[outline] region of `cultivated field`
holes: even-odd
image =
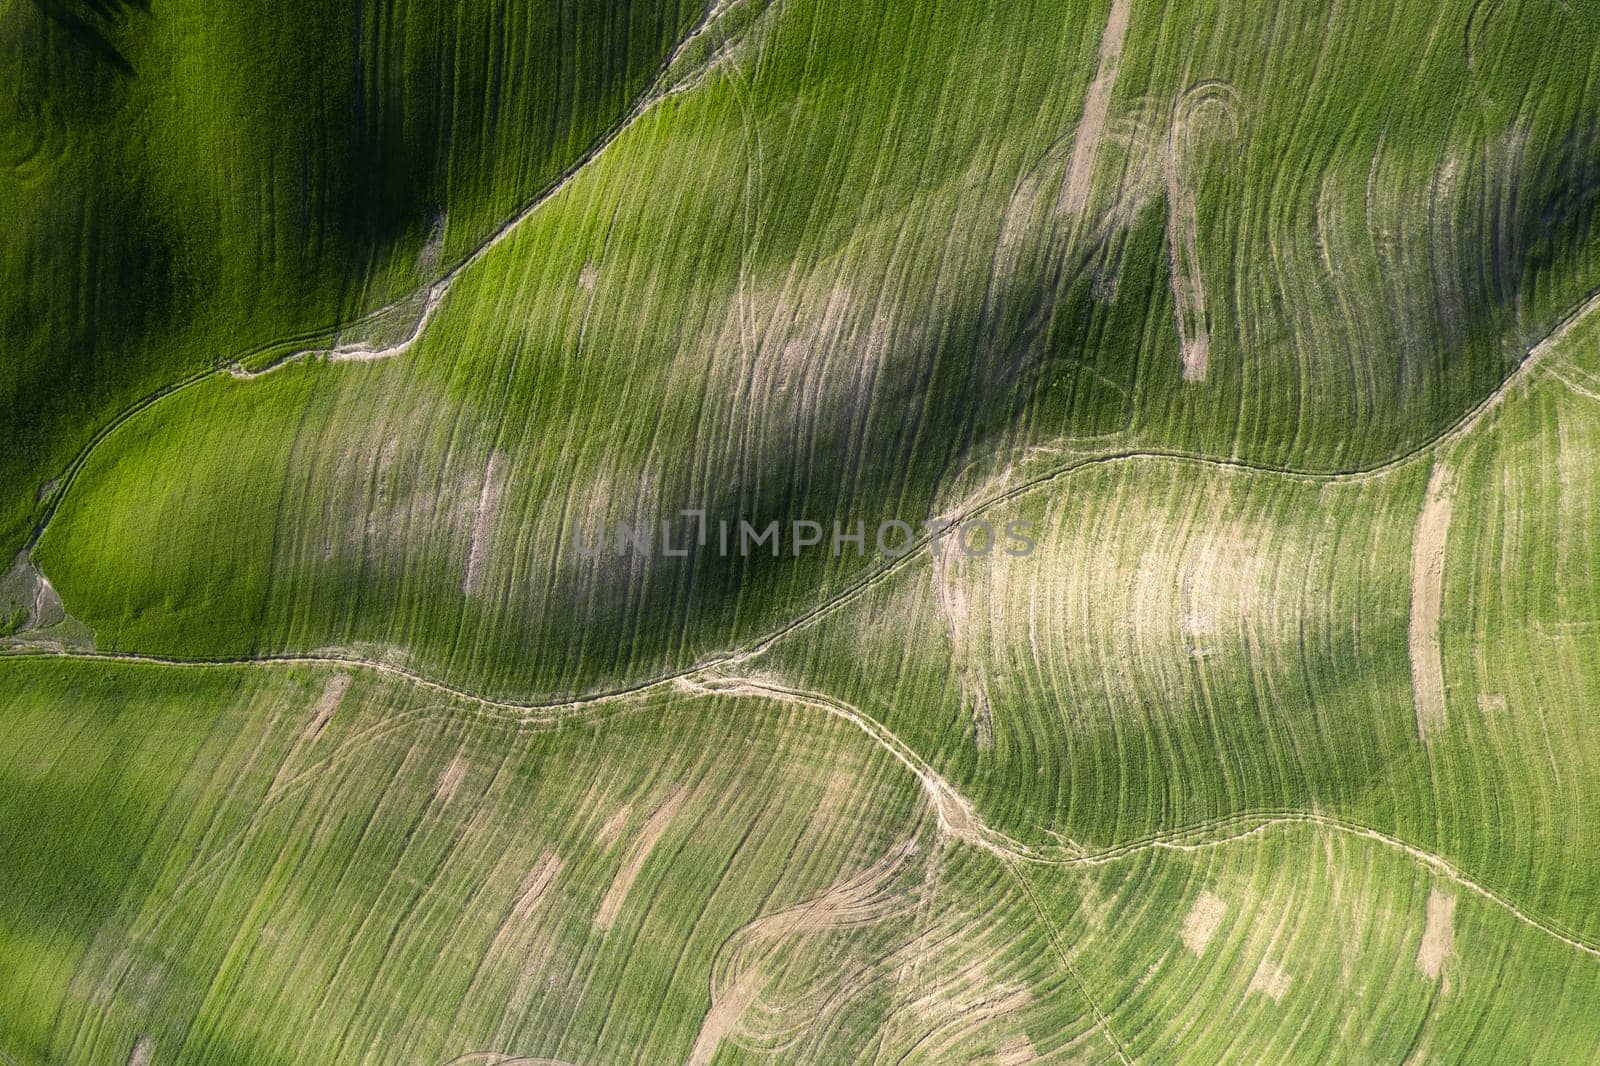
[[[0,399],[0,1063],[421,1063],[438,1066],[685,1062],[1561,1062],[1600,1059],[1600,183],[1600,12],[1561,0],[1350,3],[890,0],[869,10],[828,0],[505,0],[225,12],[183,1],[0,0]],[[744,519],[784,531],[780,549],[717,550],[717,528]],[[873,550],[884,520],[909,523],[905,553]],[[821,546],[790,551],[792,522],[817,521]],[[866,538],[830,552],[833,522]]]

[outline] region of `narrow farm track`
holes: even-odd
[[[188,659],[140,654],[62,649],[58,651],[31,650],[0,654],[0,661],[11,659],[58,659],[118,662],[156,666],[199,669],[258,665],[281,666],[341,666],[372,671],[450,697],[473,703],[489,711],[506,712],[497,717],[524,725],[551,724],[565,716],[533,712],[571,711],[635,697],[700,672],[704,667],[696,667],[665,677],[611,690],[563,700],[521,702],[496,699],[444,683],[428,676],[385,661],[338,655],[270,655],[250,657],[208,659]]]
[[[1053,949],[1078,994],[1090,1008],[1097,1029],[1113,1047],[1120,1062],[1128,1066],[1134,1062],[1122,1040],[1115,1034],[1104,1011],[1061,944],[1059,931],[1046,910],[1038,901],[1036,894],[1024,875],[1016,868],[1014,859],[1002,857],[1002,864],[1008,873],[1022,890],[1037,918],[1046,929]]]
[[[1062,209],[1077,218],[1084,212],[1120,66],[1121,57],[1131,16],[1132,0],[1112,0],[1100,39],[1096,76],[1090,86],[1077,129],[1067,171],[1060,193]]]
[[[622,119],[603,134],[556,179],[427,287],[422,309],[406,338],[378,350],[361,344],[336,349],[299,347],[257,371],[241,371],[240,362],[273,349],[332,336],[337,325],[259,344],[223,362],[160,387],[127,407],[102,426],[56,480],[56,487],[23,548],[30,550],[38,544],[85,464],[100,445],[123,424],[165,399],[222,373],[249,378],[306,357],[325,354],[335,361],[358,361],[400,354],[416,342],[458,276],[511,236],[519,226],[565,188],[626,130],[673,92],[662,90],[662,80],[686,47],[704,33],[714,12],[709,5],[694,29],[672,50]],[[971,512],[1010,498],[1089,463],[1141,457],[1165,457],[1331,482],[1360,479],[1384,473],[1462,436],[1499,404],[1509,391],[1531,376],[1542,355],[1600,302],[1599,287],[1528,349],[1528,355],[1494,390],[1433,437],[1379,464],[1347,470],[1319,472],[1167,449],[1128,449],[1068,464],[1021,483]],[[357,326],[380,319],[416,301],[416,293],[371,312],[351,325]],[[720,51],[708,60],[714,64],[721,56]]]

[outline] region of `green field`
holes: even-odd
[[[1344,3],[896,0],[867,9],[826,0],[510,0],[218,10],[179,0],[0,0],[0,649],[0,1063],[387,1063],[506,1066],[624,1062],[1577,1062],[1600,1056],[1600,9],[1564,0]],[[820,549],[714,551],[718,524],[818,522]],[[580,550],[620,524],[651,530],[649,551]],[[912,526],[905,554],[872,551],[872,531],[891,519]],[[984,524],[981,557],[924,523]],[[867,551],[829,552],[832,522],[867,529]],[[1034,550],[999,550],[1022,527]]]

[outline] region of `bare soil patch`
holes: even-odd
[[[1278,966],[1264,959],[1252,977],[1248,991],[1261,993],[1280,1003],[1289,988],[1290,976]]]
[[[1024,1066],[1037,1060],[1039,1057],[1034,1046],[1026,1035],[1020,1035],[1001,1046],[997,1051],[995,1061],[998,1066]]]
[[[1415,961],[1418,969],[1428,978],[1438,978],[1445,962],[1453,947],[1454,929],[1453,920],[1457,899],[1433,888],[1427,902],[1425,931]]]
[[[1200,111],[1209,106],[1221,107],[1236,131],[1234,89],[1221,82],[1203,82],[1186,91],[1176,102],[1167,146],[1166,175],[1168,194],[1168,234],[1169,262],[1184,381],[1203,381],[1207,374],[1210,340],[1204,283],[1199,261],[1197,204],[1193,171],[1194,141]]]
[[[306,740],[315,739],[323,730],[335,712],[350,684],[350,674],[338,673],[328,679],[313,709],[312,716],[306,727],[304,734]]]
[[[511,918],[518,922],[526,922],[530,917],[564,865],[563,861],[553,851],[543,855],[529,871],[520,885],[512,910]]]
[[[435,784],[434,797],[441,803],[447,803],[452,799],[465,776],[468,766],[467,762],[458,755],[453,758],[440,774]]]
[[[1097,71],[1086,97],[1083,113],[1079,122],[1060,197],[1060,210],[1075,216],[1081,216],[1087,205],[1095,167],[1106,125],[1131,13],[1131,0],[1113,0],[1100,40]]]
[[[1412,675],[1415,714],[1419,736],[1426,741],[1431,731],[1443,725],[1446,717],[1445,692],[1439,629],[1443,594],[1445,551],[1452,510],[1455,475],[1453,468],[1441,461],[1435,462],[1418,520],[1413,545],[1411,575],[1411,605],[1408,643]]]
[[[602,826],[597,835],[597,842],[604,847],[609,847],[615,844],[620,837],[623,829],[631,818],[632,814],[632,804],[623,804]]]
[[[474,515],[470,549],[462,589],[467,596],[480,595],[484,569],[491,543],[495,515],[504,480],[504,457],[498,452],[490,456]]]
[[[1198,896],[1184,920],[1180,935],[1185,946],[1197,956],[1202,955],[1218,930],[1227,909],[1226,901],[1206,890]]]

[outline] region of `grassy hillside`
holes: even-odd
[[[254,12],[0,0],[9,118],[0,151],[6,445],[0,459],[0,621],[0,989],[0,1061],[126,1063],[1072,1062],[1579,1062],[1600,1046],[1600,872],[1595,871],[1600,550],[1600,15],[1556,0],[1387,4],[892,0],[869,11],[820,0],[369,6]],[[738,551],[738,521],[782,529],[783,547]],[[866,527],[865,551],[829,552],[833,523]],[[908,523],[905,554],[872,550],[883,521]],[[977,527],[978,558],[924,523]],[[616,524],[647,529],[648,547],[619,551]],[[817,522],[820,547],[789,550],[800,521]]]
[[[0,384],[1,546],[14,553],[51,494],[46,488],[99,430],[142,397],[253,352],[326,343],[359,317],[432,281],[549,185],[623,119],[701,12],[670,2],[600,4],[553,0],[492,4],[308,5],[217,10],[213,4],[13,0],[0,9],[0,222],[9,236],[0,255],[0,330],[9,370]]]

